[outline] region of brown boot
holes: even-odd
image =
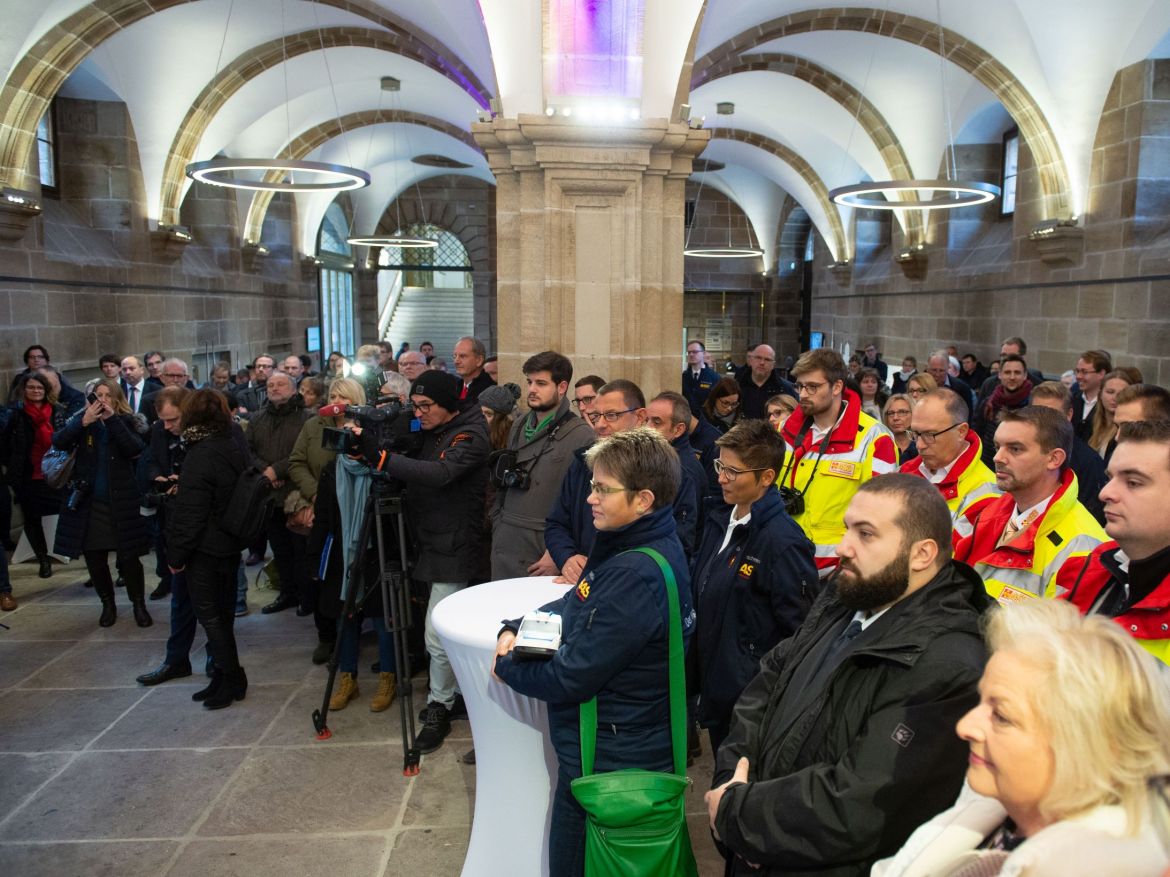
[[[370,703],[370,710],[374,712],[384,711],[390,707],[396,696],[396,677],[394,673],[382,672],[379,676],[379,684],[378,689]]]
[[[360,692],[355,676],[350,673],[341,673],[335,690],[330,701],[329,709],[334,712],[344,709],[350,701],[358,697]]]

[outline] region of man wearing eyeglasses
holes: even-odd
[[[509,432],[506,450],[492,469],[497,489],[492,509],[491,573],[494,580],[536,575],[555,575],[559,572],[545,546],[544,531],[547,511],[557,497],[563,479],[577,452],[592,445],[595,436],[586,421],[573,416],[567,394],[572,375],[572,363],[568,358],[554,351],[545,351],[529,358],[522,366],[528,389],[527,396],[528,414],[515,420]]]
[[[743,419],[766,419],[766,401],[778,394],[796,395],[793,385],[782,377],[776,366],[775,350],[767,344],[758,344],[749,350],[747,364],[736,372],[735,377],[741,388],[740,405]]]
[[[975,431],[970,429],[966,421],[967,409],[961,398],[952,390],[941,388],[930,392],[921,398],[912,411],[910,437],[917,447],[919,456],[902,467],[900,472],[921,477],[935,484],[950,510],[954,527],[953,540],[955,546],[963,538],[971,534],[974,521],[985,507],[1000,495],[994,474],[981,460],[981,442]]]
[[[430,689],[416,745],[424,755],[439,748],[450,731],[451,714],[457,692],[456,677],[431,621],[435,604],[483,577],[484,507],[488,474],[486,465],[490,448],[486,422],[477,404],[459,403],[464,383],[454,375],[433,370],[424,372],[410,387],[410,398],[424,435],[420,451],[410,457],[398,453],[388,454],[381,470],[406,483],[406,501],[418,546],[418,559],[411,576],[429,583],[431,589],[425,619],[425,640],[430,659]]]
[[[692,555],[701,535],[702,517],[707,478],[690,443],[688,430],[692,416],[688,400],[677,392],[665,391],[654,398],[647,407],[647,423],[668,441],[679,456],[681,471],[679,494],[690,493],[691,499],[687,505],[679,506],[680,497],[676,494],[676,520],[679,536],[688,557]],[[686,531],[682,529],[689,522]]]
[[[844,533],[844,514],[855,493],[872,477],[897,471],[896,449],[889,432],[876,420],[862,411],[859,395],[845,388],[846,364],[839,353],[826,347],[804,353],[792,368],[799,407],[784,424],[781,432],[790,453],[776,483],[786,495],[790,513],[814,544],[819,575],[826,576],[837,566],[836,547]]]
[[[594,410],[598,393],[601,387],[605,385],[604,379],[596,375],[587,375],[577,381],[574,385],[574,391],[572,402],[581,418],[589,423],[589,414]]]

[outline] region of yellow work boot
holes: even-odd
[[[338,711],[344,709],[350,701],[358,697],[360,692],[355,676],[350,673],[341,673],[339,679],[338,684],[331,698],[329,707],[330,711]]]
[[[389,708],[396,696],[396,677],[394,673],[382,672],[379,676],[379,684],[378,689],[370,703],[370,710],[374,712],[380,712]]]

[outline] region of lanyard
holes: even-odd
[[[817,473],[819,465],[829,446],[832,434],[842,418],[847,408],[847,401],[843,400],[842,412],[834,426],[827,431],[819,446],[818,455],[809,478],[804,487],[798,491],[802,499],[809,489]],[[803,448],[804,441],[813,424],[811,416],[805,422],[795,438],[793,452],[782,474],[781,483],[782,485],[791,473],[793,480],[793,487],[795,487],[796,448]]]

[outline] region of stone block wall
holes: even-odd
[[[949,216],[933,216],[926,232],[928,267],[923,277],[911,279],[886,257],[876,262],[859,261],[845,278],[828,270],[832,259],[818,237],[814,275],[812,328],[826,333],[826,342],[840,348],[846,341],[855,349],[873,340],[891,362],[952,343],[986,361],[996,356],[1002,338],[1019,334],[1029,343],[1029,363],[1052,375],[1072,367],[1079,353],[1090,348],[1108,349],[1116,364],[1138,366],[1149,381],[1170,385],[1170,191],[1170,60],[1137,62],[1119,72],[1106,101],[1097,136],[1083,227],[1083,251],[1066,264],[1046,264],[1028,232],[1045,219],[1036,171],[1027,142],[1021,142],[1017,208],[1014,217],[1000,218],[992,207],[951,211]],[[956,159],[963,172],[998,179],[998,146],[961,147]]]
[[[777,276],[775,264],[765,273],[763,259],[715,259],[686,257],[684,267],[684,297],[683,320],[688,337],[708,341],[708,319],[731,318],[731,330],[722,343],[708,344],[708,349],[718,361],[730,360],[742,365],[748,346],[763,342],[775,347],[778,360],[799,352],[800,291],[799,274],[787,273]],[[691,225],[684,233],[690,247],[719,247],[728,245],[729,231],[732,245],[747,246],[749,221],[739,206],[711,186],[700,186],[692,181],[687,184],[686,201],[694,203]],[[752,245],[758,244],[753,231],[750,241]],[[680,340],[680,372],[683,360]]]
[[[302,352],[307,327],[318,322],[316,281],[303,279],[290,247],[296,231],[291,199],[275,198],[265,225],[265,242],[273,241],[271,256],[254,267],[242,261],[236,204],[232,191],[196,184],[189,190],[180,216],[195,238],[177,255],[164,253],[150,234],[138,154],[130,120],[122,103],[61,99],[57,101],[59,188],[56,197],[44,196],[42,213],[19,240],[0,243],[0,380],[7,381],[23,367],[21,352],[36,342],[49,349],[53,362],[76,382],[98,375],[97,358],[106,352],[121,356],[156,348],[189,361],[206,380],[208,362],[225,355],[238,367],[263,350]]]

